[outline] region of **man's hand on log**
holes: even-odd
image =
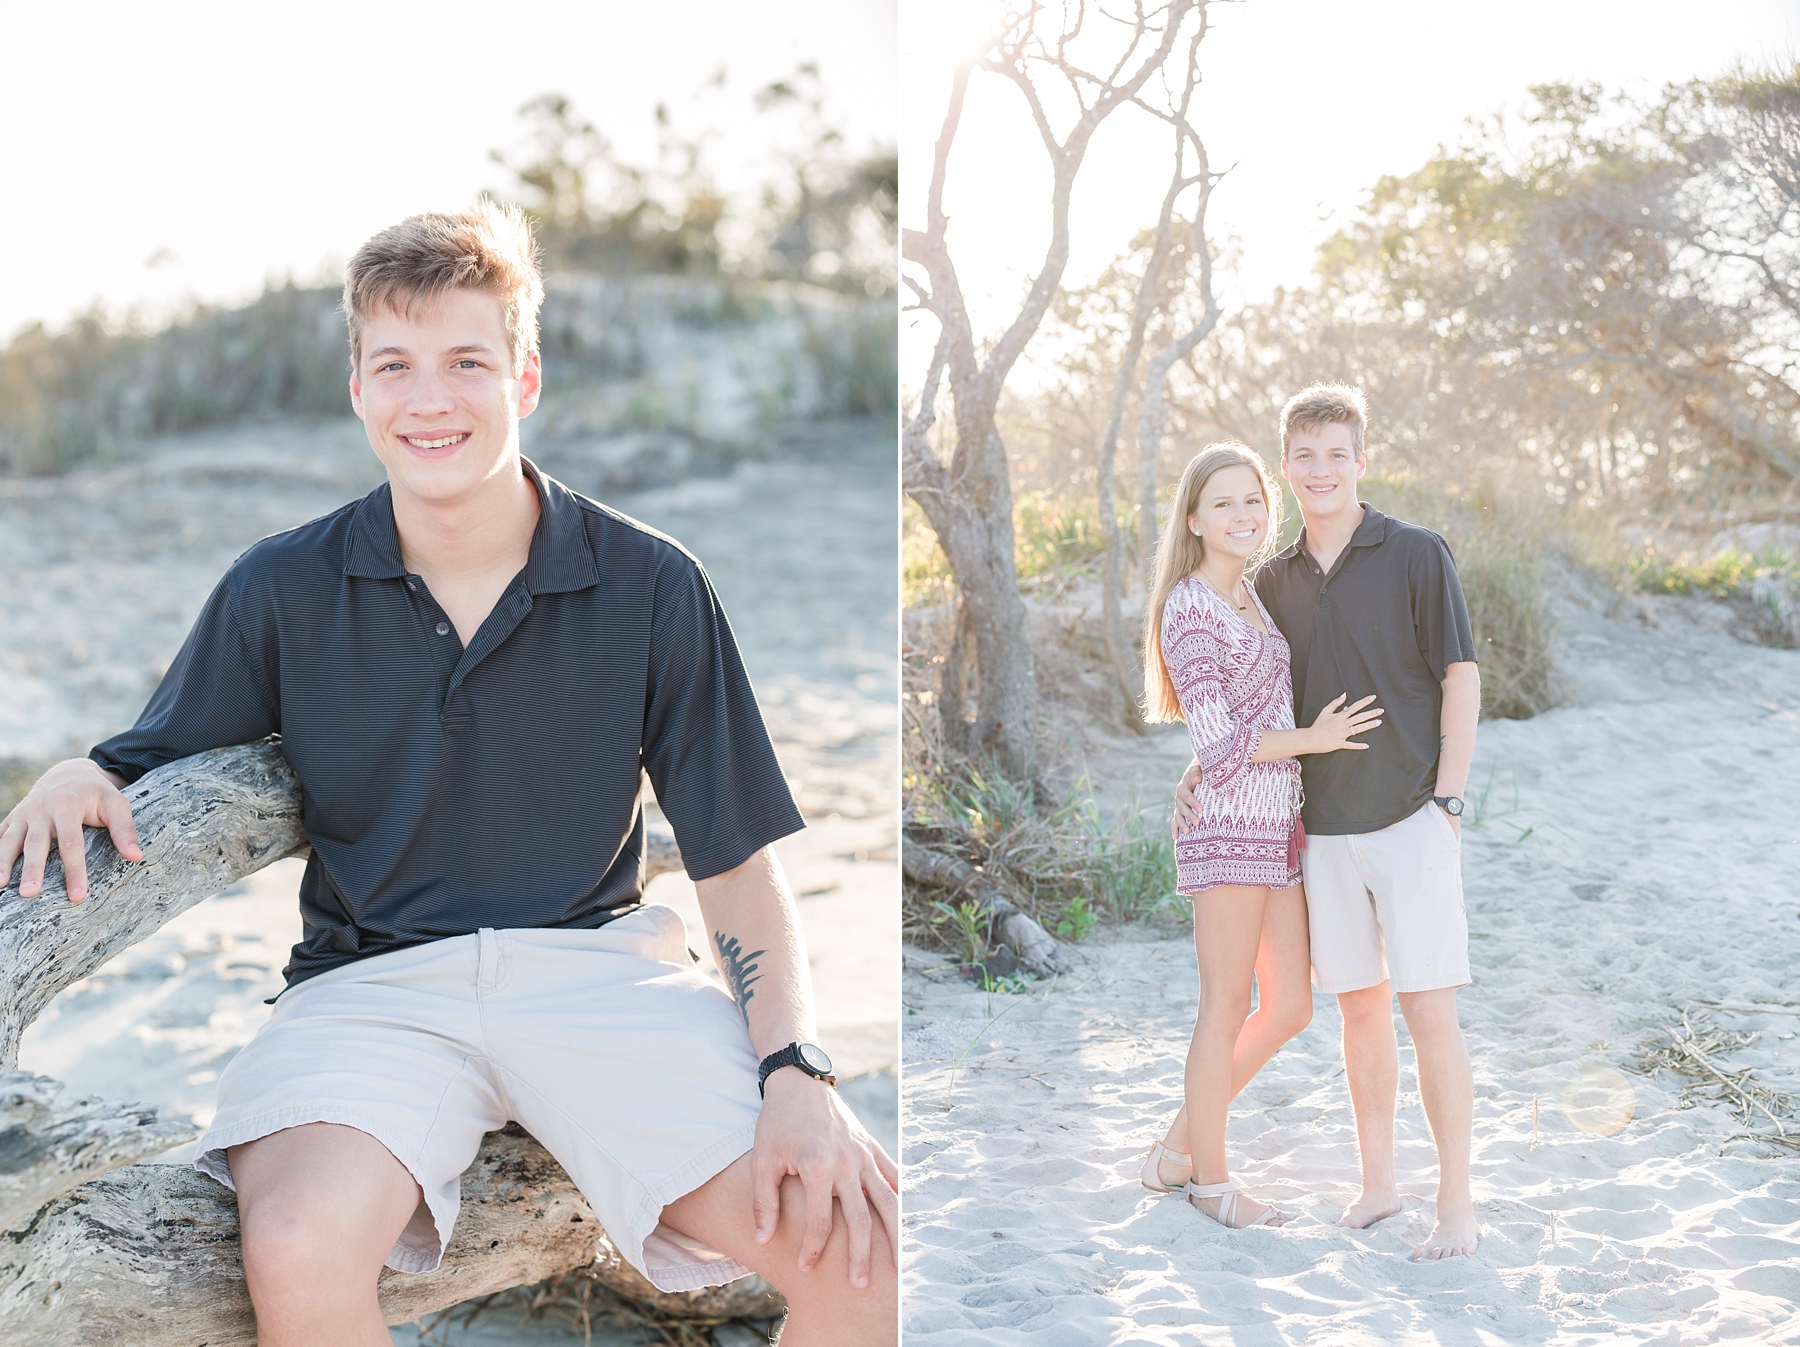
[[[70,902],[82,902],[87,895],[84,826],[107,827],[118,851],[129,861],[139,861],[143,853],[132,819],[131,808],[113,774],[105,771],[88,758],[61,761],[44,774],[0,824],[0,887],[10,880],[14,863],[24,857],[18,892],[23,899],[40,894],[50,846],[54,840],[63,861],[66,890]]]
[[[900,1242],[897,1166],[861,1125],[832,1087],[795,1069],[782,1069],[770,1074],[751,1152],[756,1240],[762,1244],[773,1238],[780,1213],[780,1184],[790,1173],[800,1178],[805,1194],[805,1229],[798,1262],[800,1271],[813,1270],[833,1232],[833,1199],[839,1203],[849,1235],[849,1275],[856,1287],[868,1286],[870,1273],[872,1217],[882,1220],[897,1267]]]

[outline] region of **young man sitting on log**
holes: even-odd
[[[565,1166],[624,1256],[662,1290],[694,1289],[758,1272],[788,1298],[787,1345],[896,1340],[897,1168],[839,1100],[815,1034],[802,932],[772,842],[801,828],[724,615],[701,565],[673,541],[552,481],[520,456],[518,425],[540,399],[537,312],[543,291],[528,226],[516,212],[485,204],[464,214],[416,215],[368,240],[347,268],[352,403],[389,480],[363,500],[251,547],[226,573],[134,728],[47,772],[0,828],[0,876],[22,857],[21,896],[37,896],[52,843],[62,855],[70,901],[86,896],[82,825],[106,827],[128,861],[142,855],[121,788],[172,759],[276,734],[301,784],[311,852],[299,896],[306,925],[270,1020],[226,1068],[197,1167],[238,1192],[244,1265],[262,1345],[388,1346],[375,1288],[383,1264],[411,1273],[437,1267],[457,1216],[460,1178],[488,1132],[517,1119]],[[642,902],[641,771],[674,830],[731,997],[694,969],[678,913]]]

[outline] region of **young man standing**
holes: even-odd
[[[0,827],[0,874],[23,857],[21,896],[36,896],[52,841],[62,853],[72,902],[85,896],[81,826],[107,826],[127,860],[141,855],[121,788],[163,762],[276,733],[300,782],[312,852],[299,895],[306,925],[271,1020],[227,1068],[197,1167],[238,1190],[245,1271],[264,1347],[387,1347],[375,1286],[382,1265],[418,1272],[437,1266],[456,1216],[460,1178],[486,1132],[518,1119],[566,1166],[625,1257],[665,1291],[719,1284],[755,1270],[789,1298],[788,1343],[892,1343],[896,1334],[897,1169],[839,1100],[815,1038],[803,937],[772,843],[800,827],[726,621],[701,566],[672,540],[556,484],[519,456],[518,423],[539,401],[537,315],[542,289],[529,229],[518,213],[486,205],[462,214],[415,216],[371,238],[347,269],[352,401],[389,481],[358,503],[253,547],[228,571],[135,727],[46,774]],[[693,970],[678,914],[641,903],[643,773],[673,827],[732,997]]]
[[[1460,871],[1460,818],[1479,716],[1480,683],[1468,613],[1449,549],[1436,533],[1386,516],[1357,498],[1357,484],[1365,471],[1366,405],[1359,389],[1317,384],[1290,398],[1281,416],[1282,470],[1299,503],[1305,525],[1297,542],[1261,568],[1256,589],[1291,647],[1296,723],[1309,725],[1331,698],[1373,696],[1386,713],[1384,726],[1363,736],[1367,751],[1303,757],[1305,846],[1302,863],[1315,984],[1338,998],[1362,1174],[1362,1192],[1339,1221],[1361,1229],[1400,1211],[1393,1150],[1399,1059],[1391,1009],[1396,993],[1415,1046],[1421,1095],[1441,1168],[1434,1229],[1414,1257],[1436,1259],[1475,1252],[1479,1237],[1469,1186],[1473,1094],[1470,1064],[1457,1016],[1456,989],[1469,981],[1468,938]],[[1178,790],[1178,813],[1191,810],[1192,768]]]

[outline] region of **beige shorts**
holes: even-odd
[[[1414,814],[1374,833],[1332,836],[1309,833],[1302,858],[1314,983],[1321,990],[1332,994],[1365,989],[1390,979],[1396,992],[1405,993],[1461,986],[1470,982],[1467,923],[1460,870],[1460,842],[1446,814],[1429,801]]]
[[[484,930],[358,961],[314,977],[280,996],[270,1020],[226,1068],[219,1082],[219,1110],[202,1141],[197,1169],[231,1186],[227,1149],[303,1123],[330,1122],[357,1128],[378,1140],[409,1170],[424,1192],[422,1206],[385,1261],[400,1272],[437,1268],[458,1214],[461,1176],[475,1158],[484,1134],[516,1119],[564,1165],[622,1255],[665,1292],[733,1281],[749,1269],[659,1224],[664,1206],[703,1185],[751,1148],[759,1107],[756,1058],[737,1006],[692,964],[680,915],[665,906],[647,906],[596,930]]]

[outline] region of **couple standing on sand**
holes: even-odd
[[[1184,1107],[1143,1165],[1143,1185],[1161,1193],[1184,1189],[1190,1203],[1229,1228],[1283,1224],[1289,1216],[1240,1192],[1229,1177],[1224,1149],[1228,1102],[1312,1015],[1311,982],[1338,997],[1363,1188],[1338,1223],[1360,1229],[1400,1212],[1393,1149],[1399,1059],[1390,1003],[1396,993],[1415,1045],[1420,1090],[1441,1167],[1434,1229],[1414,1257],[1430,1260],[1474,1252],[1479,1238],[1469,1187],[1473,1079],[1457,1016],[1456,989],[1470,980],[1459,858],[1461,799],[1473,752],[1481,695],[1471,626],[1449,548],[1434,532],[1387,517],[1356,497],[1365,461],[1366,403],[1357,388],[1318,384],[1292,397],[1281,413],[1281,472],[1298,498],[1305,526],[1294,546],[1273,556],[1282,501],[1259,456],[1238,443],[1211,445],[1186,465],[1160,546],[1146,621],[1146,702],[1150,720],[1185,720],[1196,757],[1177,790],[1175,829],[1179,892],[1193,896],[1200,989],[1198,1016],[1186,1063]],[[1253,975],[1260,1005],[1249,1014]]]

